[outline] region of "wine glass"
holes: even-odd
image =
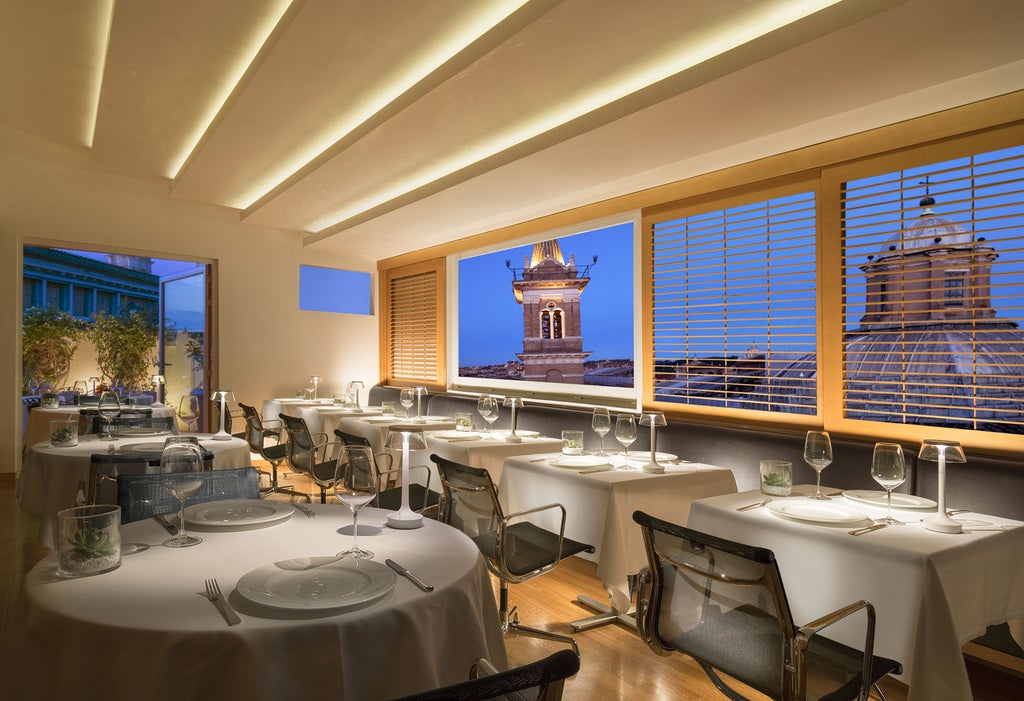
[[[478,401],[478,411],[487,424],[486,433],[490,434],[493,430],[492,425],[497,419],[499,415],[499,409],[497,399],[492,396],[483,396]]]
[[[374,555],[371,551],[360,549],[358,543],[358,514],[360,509],[375,498],[377,491],[377,482],[373,469],[373,455],[367,446],[345,446],[338,460],[333,487],[334,495],[353,512],[353,547],[337,554],[339,558],[372,559]]]
[[[816,472],[817,477],[815,494],[810,497],[819,500],[831,500],[821,492],[820,483],[821,471],[833,461],[833,454],[829,434],[825,431],[808,431],[805,438],[804,459]]]
[[[199,398],[195,395],[190,393],[181,397],[179,401],[178,416],[185,425],[186,431],[190,432],[196,430],[199,417]]]
[[[185,500],[195,492],[203,483],[202,472],[204,468],[201,447],[196,443],[185,441],[176,441],[168,439],[161,454],[160,469],[160,483],[179,500],[179,527],[178,534],[163,542],[163,546],[175,548],[188,547],[202,542],[201,538],[187,535],[185,529],[184,508]]]
[[[618,442],[623,445],[627,468],[629,458],[628,447],[635,441],[637,436],[635,418],[629,414],[619,414],[616,419],[615,430],[615,437]]]
[[[27,383],[27,388],[30,396],[36,396],[39,392],[39,381],[34,377],[30,377]]]
[[[402,388],[400,394],[400,403],[405,409],[405,418],[410,419],[410,411],[416,400],[416,394],[413,388]]]
[[[891,493],[893,489],[903,483],[906,478],[905,460],[902,448],[899,444],[889,443],[875,443],[872,460],[871,475],[886,491],[887,503],[887,513],[885,518],[879,521],[889,525],[903,523],[892,517],[891,506]]]
[[[610,413],[607,407],[595,407],[593,411],[592,422],[592,429],[600,436],[600,449],[599,456],[606,456],[607,454],[604,449],[603,444],[604,437],[611,429]]]
[[[110,391],[105,391],[101,393],[97,406],[97,411],[105,423],[104,440],[114,441],[110,428],[111,421],[120,414],[120,402],[116,394]]]

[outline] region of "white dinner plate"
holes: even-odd
[[[629,451],[629,459],[631,463],[646,463],[650,461],[650,451]],[[656,460],[659,462],[672,462],[677,460],[678,456],[674,454],[662,452],[656,452]]]
[[[892,492],[892,508],[934,510],[938,507],[935,501],[914,495]],[[875,506],[885,507],[887,503],[885,492],[876,490],[847,490],[842,493],[846,498]]]
[[[553,466],[572,469],[589,468],[604,466],[610,466],[611,464],[607,457],[583,455],[561,455],[551,459],[547,462]]]
[[[785,518],[822,525],[843,526],[851,526],[869,519],[867,515],[850,507],[830,501],[821,501],[798,499],[771,500],[766,506],[769,511]]]
[[[446,431],[439,431],[431,435],[443,439],[475,439],[480,438],[481,434],[476,432],[452,430]]]
[[[188,506],[184,510],[185,521],[191,525],[210,530],[228,530],[270,526],[287,519],[294,513],[294,507],[288,503],[255,499],[230,499],[207,502]]]
[[[373,560],[338,559],[334,557],[302,557],[263,566],[244,574],[238,581],[236,587],[239,594],[249,601],[272,608],[295,610],[325,610],[346,608],[371,602],[384,596],[394,588],[398,575],[388,567]]]
[[[161,429],[149,427],[125,427],[117,429],[111,429],[110,434],[116,437],[129,437],[169,435],[171,431],[167,429]]]
[[[121,453],[136,454],[161,453],[165,445],[164,441],[147,441],[143,442],[138,442],[127,444],[117,444],[117,451]]]

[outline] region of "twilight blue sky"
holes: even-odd
[[[574,255],[579,269],[591,263],[593,256],[598,255],[598,262],[590,271],[591,280],[581,296],[582,332],[585,350],[593,352],[587,359],[633,358],[633,321],[634,317],[633,272],[633,222],[628,222],[557,239],[565,260]],[[515,300],[512,288],[512,273],[505,267],[506,258],[514,268],[523,268],[523,258],[532,252],[533,243],[460,260],[458,264],[458,312],[459,367],[498,364],[515,359],[515,353],[522,352],[523,324],[522,307]]]

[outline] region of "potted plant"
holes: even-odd
[[[154,363],[153,351],[158,339],[157,325],[149,313],[137,310],[132,310],[117,317],[103,312],[98,313],[88,333],[96,348],[98,366],[103,375],[125,387],[136,388],[146,386],[150,380],[150,369]]]
[[[47,382],[53,387],[63,386],[70,371],[72,359],[78,347],[78,342],[85,330],[85,323],[62,311],[36,307],[24,310],[23,317],[23,370],[26,388],[30,379],[34,379],[38,382]]]

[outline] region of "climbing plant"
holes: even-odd
[[[26,387],[30,379],[48,383],[55,388],[64,386],[70,370],[72,359],[78,347],[79,341],[85,332],[86,324],[66,312],[38,307],[31,307],[23,312],[23,383]]]
[[[158,338],[157,325],[151,314],[138,310],[133,310],[117,316],[102,312],[97,313],[88,333],[96,349],[98,366],[103,375],[112,382],[118,381],[128,388],[141,388],[149,385],[150,371],[155,361],[154,350]]]

